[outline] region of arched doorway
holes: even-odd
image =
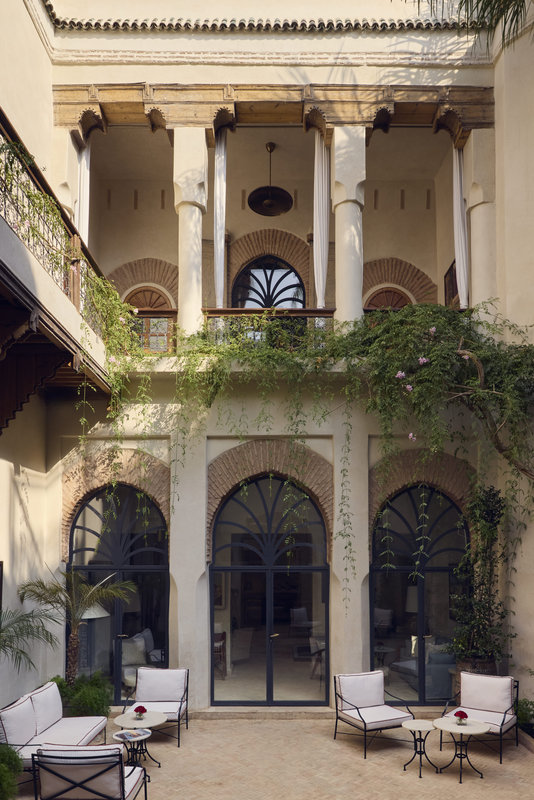
[[[115,486],[102,488],[85,501],[73,521],[70,536],[70,568],[83,572],[92,585],[111,575],[113,580],[132,580],[136,586],[136,592],[126,601],[117,600],[109,607],[95,606],[87,615],[87,624],[82,626],[79,668],[81,674],[91,674],[98,670],[110,678],[114,686],[114,702],[119,703],[135,684],[137,667],[146,664],[157,667],[167,666],[168,633],[169,577],[167,527],[163,516],[154,502],[144,493],[131,486],[120,483]]]
[[[454,656],[445,651],[451,639],[455,623],[451,597],[459,589],[454,570],[464,553],[468,532],[461,510],[449,497],[433,487],[418,485],[401,490],[382,506],[372,533],[372,560],[370,570],[371,648],[371,668],[383,669],[392,694],[415,703],[425,703],[445,700],[451,697],[451,680],[455,664]],[[386,551],[394,568],[384,568]]]
[[[328,703],[328,617],[329,571],[326,559],[326,535],[324,521],[317,507],[304,491],[282,477],[264,475],[248,482],[233,492],[222,505],[215,518],[213,537],[213,560],[211,568],[212,671],[212,700],[213,704],[286,705],[310,704],[321,705]]]

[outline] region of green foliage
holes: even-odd
[[[520,698],[518,701],[517,714],[519,726],[523,726],[534,722],[534,701],[526,698]]]
[[[27,650],[28,644],[37,643],[53,646],[57,644],[57,638],[46,628],[46,623],[56,622],[54,617],[45,611],[33,610],[29,612],[15,611],[8,609],[0,609],[0,655],[10,660],[19,672],[23,665],[27,668],[35,668]]]
[[[67,651],[67,666],[66,670],[67,682],[72,685],[76,677],[77,671],[79,644],[79,627],[84,621],[84,615],[93,605],[105,605],[117,599],[126,599],[136,586],[130,581],[113,581],[114,574],[107,576],[95,585],[89,583],[84,574],[75,570],[60,572],[59,579],[54,576],[48,581],[41,579],[26,581],[18,587],[19,598],[23,601],[27,598],[41,605],[65,615],[67,624],[70,629]]]
[[[10,800],[17,796],[17,776],[21,774],[23,769],[23,764],[21,759],[15,750],[9,745],[4,743],[0,743],[0,800]]]
[[[64,707],[65,716],[108,716],[113,695],[113,687],[107,678],[99,671],[90,676],[79,675],[71,686],[66,680],[59,676],[51,678],[58,686]]]
[[[468,516],[471,527],[471,541],[467,544],[465,553],[455,572],[463,587],[463,591],[452,596],[454,614],[456,623],[451,645],[447,648],[459,659],[479,658],[500,660],[508,656],[509,643],[512,636],[507,623],[509,613],[499,595],[499,567],[506,562],[506,550],[499,542],[499,529],[505,510],[505,503],[499,491],[490,486],[477,488],[468,507]]]

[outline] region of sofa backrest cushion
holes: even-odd
[[[62,718],[63,713],[62,702],[57,684],[51,681],[33,692],[29,696],[33,705],[35,715],[36,727],[36,734],[38,735],[47,730],[49,727]]]
[[[72,798],[97,798],[103,796],[120,800],[124,796],[123,787],[123,751],[122,746],[105,745],[84,747],[46,746],[38,749],[35,763],[39,764],[39,777],[41,797]],[[88,788],[80,787],[74,791],[72,787],[72,781],[83,784]]]
[[[36,726],[34,710],[30,697],[27,695],[22,697],[10,706],[5,708],[0,711],[0,741],[9,743],[15,745],[24,745],[36,735]]]
[[[142,665],[146,664],[146,655],[145,640],[143,636],[137,637],[122,640],[122,665]]]
[[[343,674],[337,676],[338,690],[342,700],[338,700],[338,707],[339,711],[350,710],[353,705],[360,708],[374,706],[383,705],[385,701],[384,694],[384,673],[380,670],[370,672],[357,674]]]
[[[465,672],[461,672],[461,703],[463,707],[503,713],[513,705],[513,678],[509,676],[491,676]]]

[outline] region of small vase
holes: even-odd
[[[462,718],[457,718],[457,724],[460,725],[464,725],[466,724],[466,720]]]
[[[139,720],[142,720],[144,718],[144,714],[140,713],[136,713],[135,718]]]

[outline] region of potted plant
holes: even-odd
[[[499,540],[499,529],[505,510],[505,502],[499,491],[492,486],[477,488],[467,508],[467,514],[471,531],[471,540],[466,545],[465,552],[454,572],[463,590],[452,596],[452,606],[456,625],[451,642],[446,649],[456,657],[458,675],[461,670],[491,674],[496,672],[496,663],[509,656],[509,644],[512,637],[508,622],[509,612],[499,594],[499,571],[506,561],[506,552]]]
[[[17,778],[22,772],[23,767],[22,760],[14,749],[9,745],[5,743],[0,743],[0,800],[12,800],[17,794]]]
[[[57,684],[63,703],[65,716],[109,716],[113,692],[113,688],[109,680],[100,672],[95,672],[92,676],[79,675],[71,686],[63,677],[56,676],[51,679]]]

